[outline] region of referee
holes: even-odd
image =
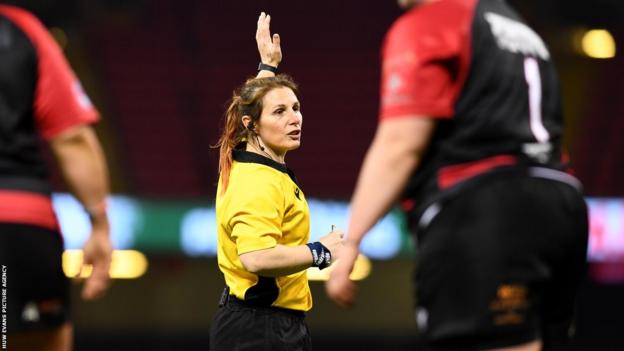
[[[92,232],[83,250],[85,263],[93,264],[93,270],[82,291],[83,299],[90,300],[97,298],[105,292],[109,284],[108,271],[111,254],[111,247],[105,201],[108,191],[108,181],[105,160],[98,141],[90,125],[98,120],[98,113],[89,101],[59,48],[44,26],[30,13],[15,7],[0,5],[0,264],[6,268],[7,280],[6,285],[8,308],[7,324],[8,334],[7,346],[9,350],[33,350],[67,351],[72,349],[72,328],[70,320],[69,282],[63,272],[61,262],[63,241],[52,205],[46,165],[39,154],[42,139],[49,145],[68,187],[83,205],[91,220]]]
[[[286,75],[273,75],[281,59],[280,41],[277,33],[271,38],[269,29],[270,17],[262,13],[259,18],[256,38],[261,58],[260,72],[256,78],[249,80],[235,92],[226,114],[225,128],[220,140],[220,176],[216,202],[218,242],[218,262],[227,286],[222,296],[219,309],[213,320],[210,335],[210,347],[212,351],[249,350],[311,350],[311,342],[309,332],[304,320],[305,312],[312,308],[312,298],[308,283],[306,269],[312,266],[324,269],[336,258],[342,242],[342,232],[332,231],[318,242],[308,243],[310,226],[308,204],[294,174],[285,164],[285,154],[300,147],[303,121],[295,83]]]

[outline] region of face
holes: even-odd
[[[263,109],[257,129],[257,132],[265,145],[273,150],[278,155],[283,155],[288,151],[296,149],[300,146],[302,129],[302,116],[298,99],[294,92],[290,88],[284,87],[280,87],[270,91],[263,97]]]

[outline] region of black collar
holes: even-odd
[[[256,163],[264,165],[275,169],[281,172],[288,174],[295,184],[299,185],[293,171],[289,169],[286,165],[275,161],[269,158],[263,156],[256,153],[243,150],[238,150],[234,149],[233,152],[233,160],[243,163]]]

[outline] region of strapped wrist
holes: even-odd
[[[278,68],[276,66],[272,66],[267,64],[265,64],[262,62],[260,62],[258,66],[258,71],[265,70],[275,73],[277,73]]]
[[[331,254],[330,250],[325,247],[324,245],[319,242],[315,242],[306,244],[310,250],[312,255],[312,266],[317,267],[321,270],[331,265]]]

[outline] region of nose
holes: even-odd
[[[294,126],[301,127],[302,123],[302,115],[299,113],[292,113],[291,116],[290,122],[289,124]]]

